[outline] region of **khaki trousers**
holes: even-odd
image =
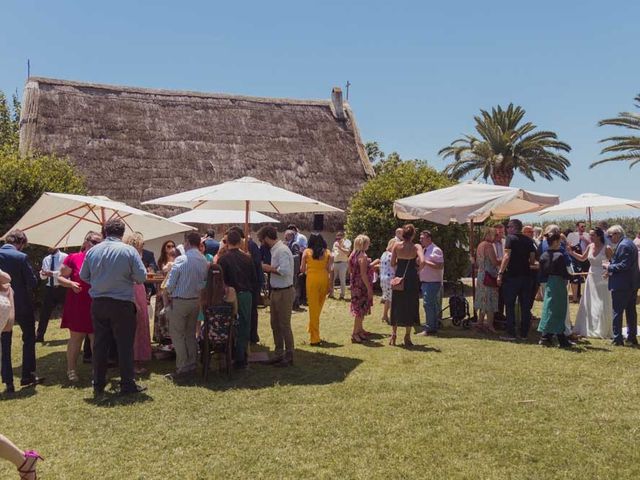
[[[172,300],[172,306],[168,310],[167,315],[169,322],[169,332],[175,349],[176,357],[176,372],[181,373],[193,370],[197,367],[197,352],[196,329],[197,319],[199,311],[199,304],[198,299],[181,299],[177,298]]]
[[[270,316],[271,326],[274,339],[276,356],[283,356],[286,352],[286,356],[290,359],[293,359],[294,341],[291,326],[291,317],[295,292],[294,287],[281,290],[271,290]]]

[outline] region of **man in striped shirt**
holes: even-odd
[[[167,311],[169,322],[169,332],[176,352],[176,372],[167,376],[171,379],[176,379],[194,373],[197,367],[197,345],[195,333],[199,308],[199,300],[200,294],[206,283],[208,264],[205,258],[199,250],[201,239],[197,232],[190,232],[186,237],[184,255],[180,255],[175,261],[168,278],[166,288],[172,300],[172,306]]]

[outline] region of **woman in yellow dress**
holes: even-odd
[[[321,312],[327,296],[330,290],[330,276],[333,260],[330,252],[327,248],[327,244],[323,237],[319,234],[314,233],[310,235],[308,242],[308,248],[303,252],[300,270],[307,275],[306,282],[306,287],[309,316],[309,320],[308,331],[310,335],[310,345],[315,346],[320,345],[321,341],[319,328]]]

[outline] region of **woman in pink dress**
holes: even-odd
[[[152,352],[148,310],[148,303],[145,286],[142,284],[134,284],[134,298],[137,310],[136,321],[136,330],[134,342],[134,351],[135,373],[139,375],[147,372],[144,363],[150,361]],[[144,241],[143,237],[140,233],[136,232],[124,238],[124,242],[134,247],[141,256],[144,245]]]
[[[85,336],[89,334],[92,350],[94,338],[91,311],[91,298],[89,294],[90,285],[81,280],[79,274],[87,251],[102,240],[101,234],[94,232],[89,232],[86,236],[80,252],[69,255],[64,260],[60,270],[59,285],[70,289],[67,293],[63,309],[61,327],[70,329],[70,336],[67,346],[67,376],[70,382],[78,382],[79,378],[76,371],[77,362]]]

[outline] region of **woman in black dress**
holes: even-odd
[[[392,334],[389,344],[396,345],[397,326],[404,326],[406,330],[404,341],[404,346],[412,346],[411,335],[411,327],[420,324],[419,311],[419,296],[420,284],[418,274],[419,269],[424,265],[424,256],[421,246],[413,243],[415,235],[415,227],[411,224],[407,224],[402,229],[402,241],[394,245],[392,252],[391,264],[395,269],[395,278],[392,284],[402,278],[403,288],[399,290],[395,288],[392,292],[391,315]]]

